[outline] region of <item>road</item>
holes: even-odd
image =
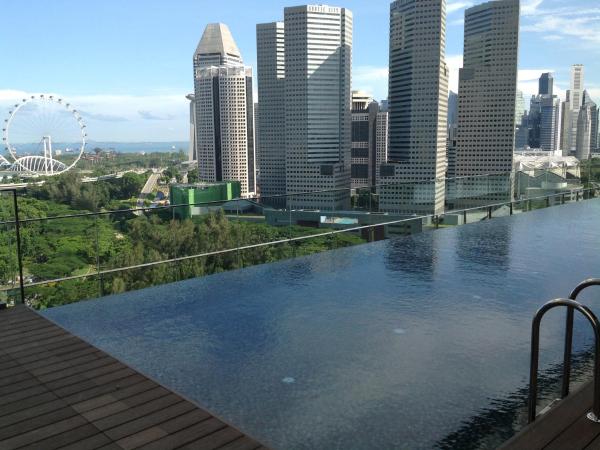
[[[162,174],[162,169],[156,172],[152,173],[146,182],[139,195],[136,204],[136,208],[144,208],[144,201],[148,195],[152,193],[156,186]],[[135,211],[135,215],[141,215],[143,211]]]

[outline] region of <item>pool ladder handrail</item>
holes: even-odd
[[[576,301],[577,296],[585,289],[591,286],[600,286],[600,279],[587,279],[578,285],[571,293],[568,299],[561,298],[550,301],[537,311],[532,322],[530,373],[528,408],[528,423],[534,422],[536,418],[537,394],[537,381],[539,357],[539,339],[541,319],[550,310],[560,306],[567,307],[566,327],[563,369],[563,381],[561,393],[561,398],[567,397],[569,390],[571,365],[572,341],[574,311],[578,310],[590,323],[593,329],[595,337],[594,386],[594,397],[592,410],[587,416],[591,421],[600,422],[600,322],[590,308]]]
[[[594,398],[592,412],[588,413],[588,418],[595,421],[600,421],[600,322],[593,312],[587,307],[574,300],[561,298],[558,298],[547,303],[539,309],[534,317],[532,325],[531,350],[529,395],[528,404],[528,423],[534,422],[536,418],[537,394],[537,381],[539,357],[539,344],[540,326],[542,318],[549,310],[562,306],[568,307],[578,311],[589,321],[594,331],[595,337],[594,387]]]
[[[567,307],[566,323],[565,328],[565,342],[563,364],[563,377],[561,393],[561,398],[565,398],[569,393],[570,383],[572,346],[573,334],[574,311],[572,307]],[[569,296],[569,299],[573,300],[577,300],[578,295],[584,290],[592,286],[600,286],[600,278],[591,278],[583,281],[573,290]]]

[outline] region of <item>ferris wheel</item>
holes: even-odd
[[[0,167],[5,167],[10,164],[9,170],[26,175],[38,175],[51,176],[63,173],[71,169],[79,160],[85,149],[87,135],[86,126],[79,112],[69,103],[52,95],[39,94],[28,97],[13,105],[3,123],[3,144],[6,155],[0,157]]]

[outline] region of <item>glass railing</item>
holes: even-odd
[[[35,308],[44,308],[251,266],[440,228],[456,226],[595,197],[600,193],[593,187],[583,186],[577,178],[563,182],[551,172],[532,174],[518,172],[439,180],[381,184],[364,188],[301,192],[278,196],[266,196],[211,202],[177,204],[165,206],[88,211],[32,199],[26,190],[0,192],[0,234],[2,257],[0,261],[0,301],[23,302]]]

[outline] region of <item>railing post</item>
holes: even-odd
[[[12,190],[13,196],[13,200],[15,215],[15,225],[16,237],[17,251],[19,274],[19,282],[21,298],[21,303],[25,305],[25,299],[24,282],[23,271],[22,250],[21,245],[20,224],[18,207],[17,194],[16,188]]]

